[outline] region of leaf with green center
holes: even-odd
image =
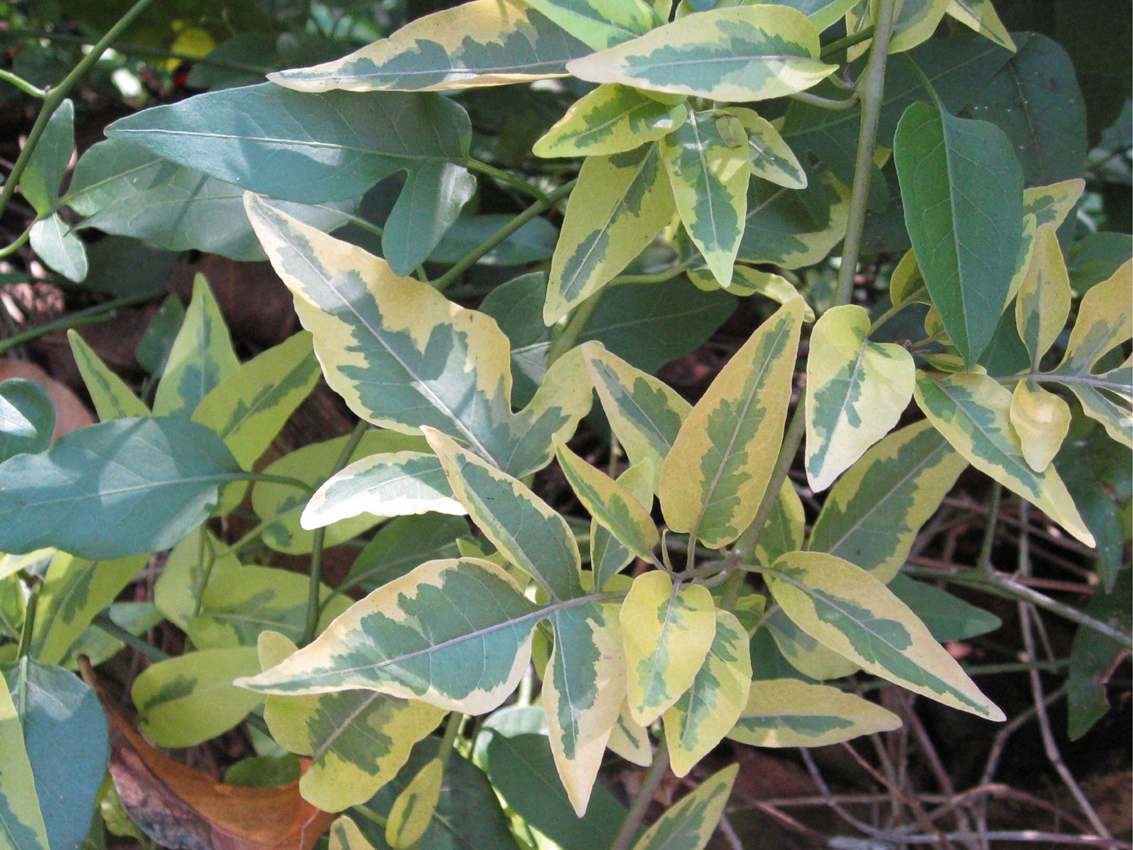
[[[683,225],[721,286],[727,287],[731,280],[733,265],[740,245],[747,208],[747,190],[750,174],[746,134],[740,121],[725,111],[693,112],[688,121],[660,141],[660,153],[668,173],[675,203]]]
[[[1133,448],[1133,417],[1130,412],[1130,403],[1133,399],[1133,370],[1128,359],[1120,366],[1100,374],[1093,371],[1101,358],[1133,335],[1133,261],[1127,261],[1107,280],[1097,284],[1087,291],[1080,304],[1076,321],[1067,344],[1063,361],[1054,372],[1042,378],[1059,381],[1073,391],[1088,416],[1102,423],[1111,438]]]
[[[0,687],[0,746],[4,754],[4,769],[0,774],[0,841],[13,850],[48,850],[49,846],[46,827],[36,789],[35,778],[25,743],[19,716],[8,686]]]
[[[837,66],[823,64],[819,59],[818,30],[800,11],[782,6],[760,5],[709,11],[675,21],[628,42],[568,63],[567,71],[582,79],[599,83],[617,83],[660,92],[703,97],[721,101],[750,101],[781,97],[809,88],[835,71]]]
[[[193,294],[185,318],[175,339],[154,398],[154,412],[156,416],[192,415],[200,401],[225,379],[240,367],[227,326],[207,281],[203,275],[199,274],[194,277]]]
[[[205,527],[199,527],[174,546],[167,557],[165,566],[154,587],[154,604],[163,616],[183,631],[187,630],[189,623],[201,607],[201,597],[206,584],[214,578],[218,578],[226,572],[240,570],[242,565],[234,553],[216,555],[224,546]]]
[[[1107,714],[1110,706],[1107,691],[1107,685],[1126,650],[1110,638],[1082,624],[1074,637],[1071,652],[1071,662],[1068,680],[1068,734],[1072,741],[1079,739]],[[1107,593],[1095,592],[1085,610],[1087,614],[1127,633],[1133,625],[1128,604],[1131,588],[1129,570],[1122,570],[1116,579],[1115,586]]]
[[[0,462],[21,454],[38,454],[49,447],[56,423],[56,412],[51,399],[44,388],[34,381],[23,379],[10,379],[0,383],[0,398],[9,406],[9,422],[17,416],[29,425],[30,433],[24,436],[15,431],[0,431]]]
[[[629,714],[628,704],[624,701],[607,743],[607,749],[638,766],[647,767],[652,763],[653,755],[648,729],[635,722]]]
[[[708,778],[693,792],[665,811],[633,847],[633,850],[702,850],[711,838],[730,795],[732,787],[739,770],[739,764],[733,764]]]
[[[1015,44],[1006,28],[999,18],[991,0],[950,0],[945,13],[1002,47],[1015,51]]]
[[[663,382],[629,364],[606,350],[597,342],[583,344],[582,349],[593,384],[613,430],[633,465],[650,462],[653,474],[652,489],[656,493],[663,462],[668,455],[692,406]]]
[[[764,620],[764,627],[771,636],[779,652],[792,668],[811,680],[822,681],[843,678],[857,671],[859,666],[826,646],[799,628],[780,608],[772,611]]]
[[[551,434],[571,435],[578,421],[589,411],[592,396],[577,355],[560,358],[548,374],[540,391],[524,411],[513,413],[510,406],[511,380],[509,343],[494,321],[481,313],[456,306],[427,283],[395,275],[383,260],[302,224],[249,195],[248,212],[272,263],[293,293],[300,320],[314,335],[316,352],[328,383],[359,416],[379,426],[415,435],[425,425],[467,442],[476,453],[510,474],[522,477],[544,466],[552,458]]]
[[[828,172],[822,172],[822,177],[814,181],[821,186],[811,185],[809,191],[821,192],[829,206],[828,214],[821,220],[817,220],[800,193],[765,181],[752,181],[748,188],[747,211],[738,257],[742,262],[774,264],[786,269],[795,269],[820,263],[844,237],[850,210],[850,190]]]
[[[847,10],[860,0],[784,0],[780,5],[790,6],[806,14],[814,24],[817,30],[821,32],[832,26],[843,18]]]
[[[887,436],[865,454],[832,488],[811,533],[808,549],[835,555],[871,572],[881,583],[887,583],[904,564],[921,527],[935,512],[967,465],[966,461],[928,421],[922,421],[901,429]]]
[[[158,747],[184,747],[195,746],[234,727],[263,700],[263,696],[232,685],[235,678],[252,675],[260,670],[254,646],[234,649],[213,649],[196,651],[150,665],[134,682],[131,692],[132,699],[139,712],[139,730]]]
[[[602,50],[633,39],[667,22],[658,12],[642,0],[527,0],[526,4],[544,15],[568,33],[595,50]]]
[[[82,240],[61,217],[59,213],[54,213],[50,217],[36,221],[30,229],[29,244],[38,257],[49,267],[73,282],[81,282],[86,278],[89,268],[88,258]]]
[[[621,543],[611,531],[595,519],[591,520],[590,557],[596,590],[602,590],[610,580],[635,559],[634,552]],[[617,479],[617,485],[645,509],[645,516],[649,517],[653,502],[653,462],[646,460],[632,466],[623,472]],[[655,528],[650,519],[650,527]]]
[[[271,82],[301,92],[325,92],[336,89],[358,92],[389,91],[440,91],[507,84],[567,75],[564,63],[592,52],[585,43],[572,36],[535,9],[511,0],[475,0],[414,20],[391,35],[342,58],[313,67],[292,69],[269,75]]]
[[[1004,720],[1004,714],[981,693],[952,656],[933,639],[926,626],[890,591],[871,574],[835,556],[816,552],[794,552],[783,556],[764,574],[776,601],[799,628],[869,672],[942,703],[993,720]]]
[[[748,635],[733,613],[717,609],[715,637],[704,663],[687,691],[663,714],[665,735],[675,775],[683,777],[730,732],[747,702],[752,675]]]
[[[624,602],[620,614],[628,671],[628,700],[631,717],[640,725],[647,726],[671,707],[692,684],[711,647],[715,632],[715,608],[710,592],[703,586],[674,583],[664,571],[651,571],[638,576]]]
[[[1070,312],[1071,294],[1068,275],[1054,224],[1047,224],[1037,227],[1033,251],[1027,271],[1018,293],[1015,308],[1016,324],[1019,334],[1031,357],[1031,370],[1038,373],[1041,360],[1062,331]]]
[[[889,44],[889,54],[907,51],[925,42],[933,35],[944,16],[949,5],[949,0],[903,0],[898,5]],[[879,0],[871,0],[870,17],[873,21],[877,20],[879,9]]]
[[[393,850],[409,850],[417,845],[430,825],[439,802],[445,764],[438,758],[433,758],[423,767],[400,793],[394,802],[386,824],[385,839]]]
[[[542,693],[549,730],[549,738],[557,769],[575,812],[580,817],[585,815],[593,786],[603,759],[607,742],[626,697],[626,662],[618,603],[595,602],[556,611],[549,618],[554,630],[554,645],[544,676]]]
[[[1060,397],[1049,392],[1030,380],[1018,381],[1012,395],[1009,412],[1009,419],[1012,427],[1018,436],[1020,449],[1029,466],[1036,472],[1042,472],[1047,469],[1068,434],[1071,422],[1071,412],[1068,404]]]
[[[1000,618],[960,599],[933,585],[916,581],[901,573],[894,577],[886,586],[924,622],[935,640],[942,643],[965,640],[994,631],[1003,626]]]
[[[805,535],[806,516],[802,502],[790,479],[784,479],[779,493],[757,542],[755,553],[760,564],[768,565],[774,562],[782,554],[802,548]]]
[[[785,278],[780,275],[737,264],[734,268],[731,282],[725,289],[732,294],[743,298],[757,293],[781,305],[793,299],[802,297],[796,287]],[[693,269],[688,272],[689,280],[699,288],[709,292],[720,287],[715,278],[708,270]],[[816,317],[813,310],[808,304],[804,311],[804,322],[813,322]]]
[[[447,713],[426,703],[389,696],[370,690],[346,690],[327,694],[300,696],[268,695],[265,700],[264,719],[275,741],[289,751],[311,759],[311,763],[300,779],[299,788],[303,798],[324,811],[339,811],[369,800],[377,790],[393,779],[408,759],[414,744],[432,732]],[[296,652],[296,644],[280,633],[266,631],[261,633],[258,646],[260,664],[264,670],[272,668]]]
[[[782,307],[758,329],[724,367],[686,419],[662,467],[659,496],[665,518],[673,532],[688,533],[705,545],[716,549],[735,540],[753,520],[777,458],[789,401],[804,307],[803,299],[795,299]]]
[[[366,839],[359,828],[350,817],[343,815],[336,819],[332,824],[328,833],[329,841],[328,846],[330,850],[376,850]]]
[[[662,166],[660,149],[655,143],[615,155],[588,157],[583,165],[575,188],[568,203],[561,234],[553,255],[543,319],[545,324],[552,325],[576,306],[601,289],[643,251],[671,219],[676,209],[668,179]]]
[[[772,124],[751,109],[733,108],[727,111],[739,119],[746,133],[750,171],[755,176],[790,189],[804,189],[808,183],[807,174],[793,152]]]
[[[1019,243],[1023,185],[1022,172],[1007,136],[992,123],[955,118],[939,105],[919,103],[912,104],[901,118],[894,140],[894,157],[904,203],[904,218],[923,277],[949,336],[970,369],[991,340],[1006,300]]]
[[[74,148],[74,104],[69,98],[63,100],[51,115],[45,128],[33,150],[20,179],[19,190],[38,214],[42,215],[49,211],[59,198],[62,182],[67,170]]]
[[[1012,393],[987,375],[961,374],[937,377],[918,371],[915,397],[919,406],[934,426],[969,463],[1044,511],[1078,540],[1092,547],[1095,543],[1057,471],[1051,467],[1040,473],[1034,471],[1026,461],[1009,421]]]
[[[135,395],[118,375],[114,373],[86,342],[77,331],[69,330],[67,335],[71,350],[100,420],[105,421],[117,418],[151,416],[148,406]]]
[[[405,699],[418,699],[447,710],[481,715],[499,706],[514,690],[529,665],[532,631],[547,612],[524,597],[513,579],[501,567],[474,558],[430,561],[370,594],[341,615],[316,640],[277,666],[257,676],[240,681],[241,686],[272,695],[306,695],[365,688]],[[559,605],[586,604],[590,597]]]
[[[563,518],[522,483],[458,446],[451,438],[426,427],[425,435],[438,457],[454,493],[467,510],[471,519],[508,560],[526,572],[555,600],[573,599],[582,595],[580,554],[572,533]]]
[[[897,729],[902,725],[897,716],[873,703],[833,687],[810,684],[794,679],[773,679],[752,682],[748,701],[734,729],[728,734],[729,738],[744,744],[763,747],[808,747],[827,746],[864,735]]]
[[[615,84],[600,86],[574,103],[567,112],[532,148],[532,153],[543,158],[609,155],[630,151],[648,142],[660,139],[684,123],[690,112],[683,103],[673,104],[663,103],[634,88]]]
[[[1024,213],[1036,215],[1036,226],[1049,225],[1060,228],[1081,197],[1085,189],[1085,180],[1081,178],[1074,178],[1050,185],[1032,187],[1024,190]]]

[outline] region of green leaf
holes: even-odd
[[[244,687],[271,694],[300,695],[364,688],[407,699],[419,699],[441,708],[472,714],[486,713],[501,704],[515,688],[529,663],[532,630],[545,612],[524,597],[508,574],[490,562],[468,559],[431,561],[377,590],[343,614],[313,642],[276,667],[239,683]],[[589,597],[571,601],[585,605]]]
[[[185,310],[179,298],[171,294],[165,298],[135,348],[135,358],[141,366],[156,377],[160,377],[164,370],[174,341],[185,318]]]
[[[689,119],[660,142],[661,156],[669,176],[676,207],[686,230],[722,287],[731,282],[732,268],[740,245],[747,208],[747,190],[750,177],[748,136],[738,118],[725,111],[693,112]]]
[[[32,225],[30,233],[30,246],[44,263],[52,269],[73,282],[83,282],[88,272],[88,261],[83,243],[79,237],[61,217],[57,212],[48,218],[39,220]]]
[[[72,353],[100,420],[107,421],[111,419],[133,417],[146,417],[151,415],[148,406],[135,395],[120,377],[108,367],[76,330],[68,330],[67,335]]]
[[[90,829],[95,801],[106,773],[108,754],[107,723],[96,694],[71,672],[24,657],[14,664],[3,666],[3,674],[18,714],[23,733],[23,742],[35,779],[35,791],[39,800],[49,844],[58,850],[81,847]],[[5,774],[17,757],[4,741]],[[22,848],[28,845],[16,842],[15,846]]]
[[[573,534],[563,518],[522,483],[461,448],[451,438],[425,427],[426,438],[439,458],[453,492],[468,511],[470,517],[487,537],[507,559],[528,574],[556,601],[575,598],[583,594],[580,577],[581,559]]]
[[[674,704],[692,684],[711,648],[715,633],[715,608],[709,591],[703,586],[674,583],[664,571],[652,571],[637,576],[623,604],[620,615],[628,669],[628,698],[631,717],[639,725],[648,726]]]
[[[407,850],[415,846],[423,836],[432,820],[439,802],[445,764],[438,758],[434,758],[425,765],[399,794],[392,807],[386,825],[386,840],[394,850]]]
[[[300,779],[299,788],[304,799],[324,811],[339,811],[369,800],[377,790],[392,780],[409,758],[413,745],[433,731],[447,713],[423,702],[405,700],[368,690],[346,690],[334,693],[305,696],[268,696],[265,701],[264,718],[275,741],[289,751],[311,758],[311,763]],[[263,669],[269,669],[295,652],[295,644],[281,634],[264,631],[259,638],[259,659]]]
[[[19,717],[9,688],[0,686],[0,746],[4,754],[4,769],[0,774],[0,837],[5,847],[14,850],[48,850],[49,846],[45,824],[36,790],[35,779],[26,747]]]
[[[903,574],[898,574],[888,584],[889,589],[924,622],[935,640],[942,643],[965,640],[997,630],[1002,624],[1000,618],[942,590],[936,586],[914,580]]]
[[[741,108],[732,108],[727,111],[739,119],[746,133],[750,171],[755,176],[790,189],[804,189],[808,183],[808,177],[798,159],[773,125],[753,110]]]
[[[1072,288],[1076,294],[1083,295],[1095,285],[1109,279],[1133,254],[1133,235],[1106,231],[1102,231],[1087,236],[1073,243],[1070,247],[1066,258],[1070,274]]]
[[[16,404],[9,400],[8,396],[21,386],[17,384],[9,384],[5,380],[4,385],[0,385],[0,431],[5,437],[28,438],[34,438],[37,433],[37,426],[29,419],[24,414]],[[52,419],[54,411],[52,406]]]
[[[727,735],[737,721],[747,701],[752,674],[747,633],[733,613],[717,609],[715,636],[707,657],[689,689],[664,714],[664,728],[674,772],[677,776],[684,776]]]
[[[632,850],[702,850],[710,839],[723,812],[739,769],[739,764],[733,764],[708,778],[695,790],[663,813],[634,846]]]
[[[836,70],[836,66],[823,64],[819,59],[818,30],[800,11],[781,6],[760,5],[709,11],[675,21],[634,40],[569,63],[566,70],[578,77],[596,83],[618,83],[655,91],[703,97],[723,101],[745,101],[771,99],[807,89]]]
[[[1078,628],[1071,649],[1071,663],[1068,681],[1068,735],[1073,740],[1081,739],[1108,711],[1107,683],[1125,650],[1113,640],[1083,625]],[[1111,592],[1095,592],[1086,608],[1087,614],[1125,632],[1132,626],[1129,605],[1131,571],[1124,570],[1119,573]]]
[[[550,258],[559,235],[558,229],[545,218],[537,217],[526,222],[477,261],[479,266],[522,266]],[[455,264],[511,222],[514,216],[505,213],[460,216],[446,232],[428,258],[429,262]]]
[[[42,215],[49,211],[59,198],[61,186],[74,149],[74,103],[68,98],[63,100],[51,116],[28,161],[20,180],[20,191],[38,214]]]
[[[346,585],[359,585],[368,591],[373,590],[396,578],[401,577],[420,564],[430,560],[456,557],[458,553],[456,538],[468,533],[468,524],[462,518],[440,514],[427,514],[422,516],[400,517],[383,524],[369,544],[358,554],[345,581]]]
[[[921,527],[935,512],[967,465],[966,461],[928,421],[922,421],[892,433],[867,452],[833,487],[814,526],[807,549],[837,556],[871,572],[880,582],[887,583],[904,564]]]
[[[659,496],[665,518],[673,532],[687,532],[708,547],[719,547],[736,540],[755,516],[778,453],[791,392],[794,364],[805,304],[797,298],[781,308],[757,330],[725,366],[686,419],[662,467]]]
[[[155,416],[192,415],[203,398],[239,367],[229,332],[218,305],[204,276],[199,274],[194,278],[193,293],[186,315],[172,347],[154,399]]]
[[[391,35],[345,57],[321,65],[283,71],[268,76],[275,83],[301,92],[325,92],[336,88],[359,92],[388,91],[440,91],[514,83],[566,75],[565,62],[591,52],[586,45],[566,32],[534,8],[508,0],[476,0],[417,19]]]
[[[541,157],[568,157],[618,154],[632,150],[648,142],[660,139],[684,123],[690,112],[683,103],[671,104],[661,102],[634,88],[615,84],[600,86],[574,103],[567,112],[532,148],[532,153]]]
[[[894,142],[894,157],[901,186],[905,220],[926,286],[944,322],[945,329],[970,369],[992,338],[1008,292],[1019,242],[1022,213],[1022,173],[1008,137],[993,124],[956,118],[937,105],[915,103],[907,109],[898,126]]]
[[[18,430],[5,430],[0,433],[0,462],[20,454],[37,454],[48,448],[55,426],[56,418],[54,406],[46,391],[36,382],[24,379],[10,379],[0,383],[0,397],[5,403],[9,423],[17,417],[27,423],[29,434],[21,435]]]
[[[912,398],[915,372],[912,356],[899,344],[868,342],[871,324],[868,312],[858,305],[846,305],[829,309],[815,324],[807,363],[806,402],[806,473],[812,490],[819,492],[826,489],[870,447],[894,427]]]
[[[766,747],[814,747],[834,744],[864,735],[897,729],[902,724],[896,715],[865,699],[829,686],[810,684],[794,679],[773,679],[753,682],[747,703],[736,726],[727,737],[748,745]]]
[[[1095,543],[1057,472],[1052,466],[1040,473],[1034,471],[1026,461],[1009,421],[1011,393],[993,379],[984,375],[960,374],[937,378],[919,371],[915,395],[918,404],[931,422],[972,465],[1044,511],[1077,539],[1091,547]]]
[[[232,649],[210,649],[191,652],[153,664],[136,678],[130,694],[139,713],[139,730],[158,747],[184,747],[195,746],[234,727],[263,700],[261,695],[233,686],[233,679],[260,671],[255,647]]]
[[[871,673],[950,706],[993,720],[1004,720],[1004,714],[986,698],[916,616],[876,578],[845,560],[821,552],[795,552],[782,556],[765,574],[776,602],[802,630]]]
[[[619,541],[611,531],[592,518],[591,526],[590,557],[596,591],[600,590],[617,574],[634,560],[635,554]],[[618,486],[641,505],[649,516],[653,501],[653,482],[655,478],[652,461],[643,461],[625,470],[617,479]]]
[[[991,0],[950,0],[946,9],[947,14],[1000,46],[1010,50],[1016,50],[1014,42],[1006,28],[1000,20]]]
[[[656,144],[648,145],[617,155],[588,157],[580,171],[578,184],[572,192],[559,241],[552,259],[549,285],[543,315],[545,324],[550,325],[602,288],[644,250],[670,220],[675,210],[672,192],[661,164],[661,152]]]
[[[790,6],[806,14],[814,24],[818,31],[822,32],[842,19],[847,10],[860,0],[786,0],[779,5]]]
[[[527,4],[543,14],[568,33],[595,50],[602,50],[633,39],[665,23],[665,19],[653,8],[641,0],[528,0]]]
[[[118,419],[66,434],[43,454],[15,456],[0,466],[6,488],[0,492],[0,550],[21,553],[50,544],[85,558],[107,559],[166,549],[206,519],[218,501],[218,487],[240,469],[222,442],[204,427],[180,418]],[[124,522],[131,533],[121,534]]]

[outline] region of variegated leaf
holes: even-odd
[[[1069,430],[1071,422],[1071,412],[1069,406],[1062,398],[1049,392],[1030,380],[1021,380],[1013,390],[1009,413],[1010,422],[1019,438],[1019,443],[1023,456],[1034,471],[1043,473],[1058,452]]]
[[[833,687],[809,684],[795,679],[774,679],[753,682],[747,703],[738,722],[727,737],[745,744],[770,747],[809,747],[826,746],[864,735],[897,729],[902,723],[897,716],[873,703]]]
[[[931,422],[972,465],[1044,511],[1077,539],[1092,547],[1094,542],[1061,478],[1052,466],[1038,474],[1027,463],[1009,421],[1011,392],[987,375],[959,374],[937,377],[918,371],[915,396],[920,407]]]
[[[1047,224],[1060,228],[1081,197],[1085,189],[1085,180],[1080,177],[1045,186],[1037,186],[1024,189],[1024,213],[1036,215],[1036,226]]]
[[[899,307],[913,302],[929,303],[927,288],[920,271],[914,250],[908,249],[895,267],[890,277],[889,292],[891,302],[894,307]]]
[[[816,322],[807,363],[806,404],[806,472],[812,490],[818,492],[826,489],[870,447],[894,427],[912,398],[915,370],[911,354],[899,344],[868,342],[871,324],[868,312],[857,304],[831,308]]]
[[[662,467],[659,497],[666,521],[672,530],[690,535],[708,547],[720,547],[735,540],[754,518],[775,462],[782,439],[804,306],[800,298],[783,306],[758,329],[720,372],[684,423]]]
[[[339,817],[332,823],[329,833],[329,850],[374,850],[373,846],[366,839],[359,828],[349,816],[344,815]]]
[[[572,157],[616,154],[632,150],[650,141],[656,141],[674,130],[688,118],[689,110],[683,103],[671,104],[661,102],[636,89],[616,84],[600,86],[574,103],[567,112],[532,148],[532,153],[540,157]]]
[[[199,613],[202,606],[202,595],[208,583],[229,571],[239,571],[242,566],[235,553],[216,555],[226,547],[203,525],[192,532],[175,545],[169,553],[164,567],[154,586],[154,603],[159,612],[182,631],[187,630],[189,622]]]
[[[772,124],[752,110],[743,108],[732,108],[727,111],[738,118],[746,130],[750,170],[753,175],[790,189],[804,189],[808,183],[807,174],[793,152]]]
[[[635,722],[630,714],[627,702],[624,701],[607,743],[607,748],[628,761],[646,768],[652,763],[653,755],[648,729]]]
[[[427,762],[395,799],[387,820],[385,834],[386,842],[395,850],[410,850],[418,845],[433,819],[440,797],[445,765],[438,757]]]
[[[928,421],[921,421],[890,434],[871,449],[837,482],[828,495],[812,531],[807,549],[835,555],[871,572],[881,583],[888,583],[904,564],[921,527],[935,512],[967,465],[966,461]]]
[[[611,579],[634,560],[634,552],[621,543],[607,527],[592,519],[591,525],[590,558],[594,578],[595,590],[602,590]],[[648,518],[653,503],[653,482],[655,477],[652,461],[645,460],[628,468],[617,479],[618,486],[644,508]]]
[[[550,742],[557,769],[572,805],[580,818],[585,814],[592,787],[602,761],[608,739],[626,699],[626,659],[617,603],[595,602],[556,611],[549,616],[554,632],[554,646],[545,672],[542,694],[546,711]]]
[[[334,693],[302,696],[269,695],[265,700],[264,719],[275,741],[289,751],[310,758],[312,762],[300,779],[300,792],[305,799],[324,811],[338,811],[369,800],[377,790],[394,778],[409,757],[414,744],[432,732],[447,713],[426,703],[389,696],[370,690],[347,690]],[[260,636],[258,650],[261,667],[266,671],[296,652],[296,646],[282,634],[264,631]]]
[[[1068,274],[1054,224],[1038,226],[1028,270],[1017,295],[1016,306],[1016,327],[1031,358],[1032,371],[1038,372],[1040,361],[1063,330],[1070,312],[1071,294]]]
[[[506,571],[489,562],[475,559],[432,560],[377,590],[336,619],[316,640],[280,664],[252,678],[239,680],[239,685],[264,693],[283,695],[317,694],[356,689],[369,689],[405,699],[419,699],[441,708],[472,714],[487,713],[501,704],[513,691],[529,664],[532,633],[538,619],[547,616],[543,609],[526,599]],[[589,596],[574,603],[587,604]]]
[[[665,23],[666,18],[642,0],[525,0],[526,4],[540,12],[568,33],[595,50],[602,50],[633,39]]]
[[[664,571],[650,571],[637,577],[622,606],[620,618],[624,638],[628,675],[628,700],[631,717],[640,725],[647,726],[674,704],[692,684],[708,653],[715,635],[715,607],[710,593],[704,586],[675,584]]]
[[[776,608],[764,619],[764,625],[782,656],[789,662],[790,666],[808,678],[820,681],[843,678],[858,670],[859,666],[821,643],[800,629],[780,608]]]
[[[810,88],[837,68],[819,61],[818,31],[810,20],[798,10],[776,5],[759,5],[715,10],[683,18],[616,47],[570,62],[566,69],[577,77],[597,83],[618,83],[656,91],[703,97],[723,101],[750,101],[780,97]]]
[[[426,437],[439,459],[454,493],[468,511],[470,517],[506,558],[533,578],[556,602],[583,595],[581,580],[581,557],[572,532],[563,518],[521,482],[493,467],[436,430],[425,427]]]
[[[326,481],[310,499],[299,521],[305,529],[318,528],[365,512],[380,518],[435,512],[459,516],[468,513],[453,494],[437,456],[420,452],[398,452],[390,454],[373,454],[354,462]]]
[[[902,0],[897,9],[889,45],[889,54],[907,51],[926,41],[934,34],[949,6],[951,0]],[[879,0],[871,0],[871,19],[877,21]]]
[[[755,554],[759,562],[764,565],[770,565],[782,554],[802,548],[805,534],[806,517],[802,502],[791,480],[787,477],[781,485],[779,494],[756,544]]]
[[[763,181],[752,181],[748,190],[747,213],[738,259],[749,263],[772,263],[788,270],[818,264],[843,240],[849,218],[851,190],[825,170],[814,183],[822,182],[821,188],[811,184],[809,191],[823,191],[829,204],[828,214],[823,219],[816,219],[798,192]]]
[[[689,689],[663,715],[665,735],[671,758],[672,769],[677,776],[686,776],[693,766],[722,740],[734,726],[747,702],[752,675],[748,635],[734,614],[723,610],[715,610],[716,630],[712,645],[702,666]]]
[[[868,671],[942,703],[994,720],[1004,720],[1004,714],[982,694],[951,655],[936,641],[915,614],[871,574],[835,556],[814,552],[794,552],[783,556],[764,574],[776,601],[800,629]]]
[[[69,330],[67,335],[74,358],[100,420],[105,421],[116,418],[151,416],[149,407],[134,394],[120,377],[111,370],[75,330]]]
[[[1008,306],[1017,295],[1029,273],[1035,249],[1037,230],[1037,218],[1034,214],[1026,213],[1023,217],[1021,238],[1016,255],[1013,272],[1004,304]]]
[[[632,850],[702,850],[711,838],[730,795],[732,787],[739,770],[739,764],[733,764],[710,777],[693,792],[668,809],[646,832],[634,846]]]
[[[308,92],[320,92],[338,89],[353,91],[434,91],[498,85],[565,75],[565,62],[588,54],[591,50],[527,4],[503,0],[476,0],[419,18],[385,38],[342,58],[313,67],[286,70],[268,76],[273,82],[291,89]]]
[[[668,174],[676,207],[686,230],[721,286],[727,287],[731,280],[733,264],[739,249],[747,207],[747,189],[750,176],[747,135],[739,119],[724,111],[693,112],[688,120],[660,142],[660,152]]]
[[[47,832],[42,813],[18,712],[8,687],[0,682],[0,752],[3,752],[4,767],[0,774],[0,845],[8,850],[49,850]]]
[[[619,273],[648,246],[671,218],[676,208],[657,144],[650,144],[620,154],[589,157],[584,163],[567,208],[562,230],[553,256],[543,317],[545,324],[551,325],[587,298],[597,292]]]
[[[1015,51],[1016,47],[1008,31],[999,18],[991,0],[950,0],[946,9],[947,14],[999,45],[1009,50]]]

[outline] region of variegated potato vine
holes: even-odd
[[[703,849],[725,809],[738,767],[706,777],[696,766],[724,740],[760,747],[817,747],[898,728],[899,717],[835,679],[873,677],[992,722],[1006,718],[939,641],[973,638],[998,622],[981,611],[941,638],[940,620],[965,604],[903,571],[918,536],[969,465],[1047,515],[1053,531],[1091,547],[1110,531],[1080,476],[1067,474],[1068,433],[1133,448],[1133,259],[1077,261],[1069,227],[1085,187],[1081,158],[1061,170],[1019,161],[1013,123],[983,119],[1000,101],[980,87],[1031,73],[1022,52],[1042,36],[1011,36],[985,0],[713,2],[625,0],[474,0],[424,17],[338,60],[272,73],[267,83],[212,92],[122,118],[77,164],[69,204],[87,225],[180,247],[223,250],[199,234],[197,196],[171,190],[189,180],[223,195],[234,229],[225,253],[268,260],[291,294],[303,331],[241,363],[209,282],[200,275],[174,326],[151,396],[136,394],[74,330],[69,343],[100,421],[47,445],[52,423],[24,388],[0,384],[0,581],[20,590],[17,617],[0,616],[16,666],[101,662],[162,619],[186,634],[184,654],[154,660],[131,686],[140,730],[158,747],[194,747],[247,721],[265,750],[304,758],[296,794],[336,819],[331,849],[438,848],[472,798],[487,832],[468,847],[514,847],[523,823],[564,849]],[[43,803],[27,705],[0,691],[0,848],[55,850],[66,818]],[[571,103],[505,171],[474,158],[488,144],[472,119],[481,89],[509,85]],[[752,295],[758,319],[693,404],[656,375],[660,366],[693,350]],[[321,379],[360,420],[354,432],[263,461],[274,439]],[[609,751],[647,769],[645,797],[626,814],[597,779]],[[53,223],[61,174],[44,146],[23,175],[22,194]],[[478,193],[480,175],[535,202],[513,220],[461,211]],[[698,786],[642,832],[644,809],[667,768]],[[380,181],[401,175],[382,228],[366,221],[359,199]],[[163,567],[143,611],[114,602],[147,562]],[[853,288],[868,245],[889,285],[887,305]],[[337,588],[321,577],[324,550],[355,545],[353,567]],[[487,269],[492,290],[475,310],[456,280]],[[264,564],[273,554],[310,557],[310,576]],[[69,101],[51,131],[70,157]],[[534,805],[524,785],[552,788],[558,810]],[[236,538],[229,523],[250,509],[254,527]],[[147,205],[178,206],[184,230]],[[946,14],[968,31],[934,38]],[[1112,590],[1120,564],[1102,563],[1102,586]],[[146,222],[122,216],[127,202],[148,210]],[[40,578],[25,605],[25,576]]]

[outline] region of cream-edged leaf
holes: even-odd
[[[596,590],[602,590],[611,579],[634,560],[635,554],[617,539],[613,533],[596,519],[591,520],[590,559]],[[646,460],[627,468],[617,479],[618,486],[644,508],[648,518],[653,504],[653,482],[655,478],[652,461]]]
[[[727,111],[738,118],[746,131],[750,170],[753,175],[789,189],[804,189],[808,183],[807,175],[798,159],[773,125],[753,110],[741,108],[733,108]]]
[[[598,51],[635,38],[665,23],[665,19],[654,9],[642,0],[525,0],[526,4],[540,12],[568,33]]]
[[[1069,315],[1071,300],[1069,277],[1058,241],[1056,229],[1052,223],[1037,227],[1034,246],[1026,275],[1023,280],[1016,299],[1016,326],[1020,336],[1030,355],[1032,370],[1037,372],[1042,358],[1061,333]]]
[[[683,103],[671,104],[663,103],[634,88],[615,84],[600,86],[574,103],[567,112],[531,149],[539,158],[608,155],[630,151],[650,141],[656,141],[674,130],[688,118],[689,110]]]
[[[999,18],[991,0],[950,0],[946,9],[947,14],[997,44],[1009,50],[1015,51],[1016,47],[1008,31]]]
[[[647,767],[652,763],[653,755],[648,729],[635,722],[630,715],[627,702],[623,702],[620,712],[607,742],[607,749],[638,766]]]
[[[646,832],[634,846],[632,850],[702,850],[711,838],[729,797],[739,769],[738,764],[733,764],[710,777],[696,789],[666,811]]]
[[[1024,214],[1036,215],[1036,226],[1047,224],[1060,228],[1083,194],[1086,184],[1084,178],[1075,178],[1050,185],[1032,187],[1024,189]]]
[[[109,368],[76,330],[69,330],[67,334],[73,356],[100,420],[105,421],[116,418],[151,416],[150,408],[134,394],[120,377]]]
[[[1021,380],[1013,390],[1009,413],[1010,422],[1019,438],[1019,444],[1024,457],[1034,471],[1039,472],[1045,471],[1058,452],[1069,430],[1071,422],[1071,411],[1066,401],[1029,380]]]
[[[416,845],[424,835],[432,820],[440,799],[445,764],[437,757],[427,762],[395,799],[387,820],[385,834],[386,842],[395,850],[408,850]]]

